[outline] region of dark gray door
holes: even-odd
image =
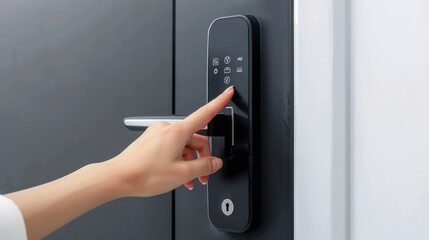
[[[89,163],[106,160],[116,155],[139,135],[123,128],[122,118],[127,116],[150,115],[168,115],[172,113],[172,1],[146,0],[138,1],[128,0],[3,0],[0,9],[0,193],[7,193],[39,184],[58,178]],[[52,235],[47,239],[171,239],[172,233],[171,223],[172,197],[170,193],[155,198],[119,200],[105,205],[78,219]]]
[[[177,114],[188,114],[205,103],[206,72],[206,44],[207,30],[211,22],[218,17],[239,14],[250,14],[255,16],[260,20],[261,30],[261,68],[262,72],[261,81],[261,111],[262,115],[261,124],[261,213],[259,225],[252,231],[244,234],[234,234],[221,232],[212,227],[207,216],[207,199],[206,188],[197,183],[192,192],[182,188],[175,191],[175,240],[200,239],[293,239],[293,136],[292,127],[293,95],[293,0],[239,0],[235,1],[225,0],[182,0],[176,2],[176,53],[175,64],[176,68],[175,77],[176,92],[175,102]]]

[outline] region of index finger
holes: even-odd
[[[234,89],[232,85],[221,94],[211,101],[194,112],[183,120],[182,122],[187,129],[189,135],[193,134],[198,131],[204,128],[212,119],[218,113],[225,108],[230,101],[234,93]]]

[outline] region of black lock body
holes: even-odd
[[[208,32],[207,53],[207,101],[212,100],[230,86],[234,86],[235,94],[229,106],[222,112],[228,119],[232,119],[232,136],[210,136],[212,155],[221,157],[224,161],[223,168],[217,173],[211,176],[208,185],[208,213],[210,221],[216,228],[226,231],[237,232],[244,232],[250,228],[257,218],[259,193],[259,166],[260,159],[259,152],[260,93],[259,31],[259,23],[254,16],[238,15],[228,17],[218,18],[211,24]],[[209,125],[209,133],[213,125]]]

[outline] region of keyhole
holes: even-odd
[[[232,214],[234,211],[234,203],[229,199],[224,199],[221,204],[221,209],[224,215],[228,216],[232,215]]]

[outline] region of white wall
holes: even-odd
[[[353,0],[351,7],[351,108],[352,132],[351,137],[352,183],[352,239],[378,240],[383,239],[395,240],[404,239],[429,239],[429,0],[392,0],[388,1],[378,0]]]
[[[348,181],[348,127],[348,101],[346,92],[348,88],[346,60],[347,47],[346,40],[345,2],[337,0],[295,0],[295,7],[295,239],[304,240],[345,240],[348,236]]]
[[[295,0],[295,173],[295,239],[301,240],[326,239],[390,239],[429,239],[429,0],[399,0]]]

